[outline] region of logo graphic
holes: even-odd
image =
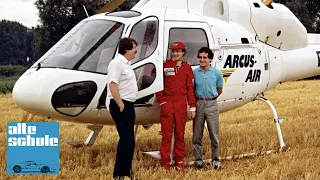
[[[7,174],[59,174],[59,166],[60,168],[59,155],[60,142],[59,131],[59,122],[34,122],[26,123],[8,122],[7,125]]]
[[[222,74],[224,79],[224,81],[226,84],[229,77],[230,77],[232,73],[237,69],[234,68],[232,69],[221,69]]]

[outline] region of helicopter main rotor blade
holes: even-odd
[[[117,8],[126,1],[124,0],[110,0],[107,4],[102,7],[98,12],[99,13],[111,12],[115,10]]]
[[[263,3],[268,7],[270,7],[271,3],[272,5],[273,0],[262,0]]]

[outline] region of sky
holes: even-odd
[[[17,21],[27,27],[35,27],[38,23],[39,18],[38,17],[38,11],[36,8],[34,4],[35,0],[0,0],[0,20],[6,19],[7,20],[13,21]]]

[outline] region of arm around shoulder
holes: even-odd
[[[189,67],[189,72],[187,74],[187,97],[188,103],[190,107],[190,111],[196,111],[196,105],[195,107],[196,101],[194,89],[194,74],[192,69],[190,65],[188,65]]]

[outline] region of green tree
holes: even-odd
[[[33,58],[33,33],[32,29],[29,29],[21,24],[17,22],[2,20],[0,23],[0,64],[3,65],[27,65],[28,63],[27,59],[31,60],[32,62]]]

